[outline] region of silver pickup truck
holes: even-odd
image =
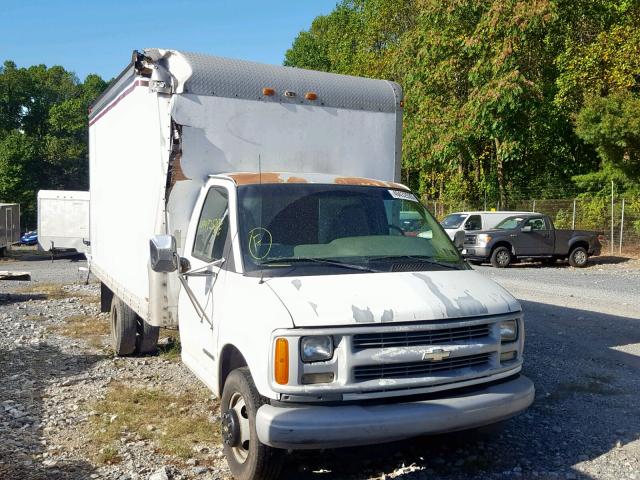
[[[600,241],[603,237],[594,231],[562,230],[555,229],[552,221],[548,216],[539,214],[515,215],[502,220],[494,229],[465,234],[462,254],[467,260],[473,263],[480,263],[488,261],[495,267],[503,268],[520,259],[541,259],[549,263],[559,260],[568,259],[570,265],[576,267],[586,267],[589,256],[600,255],[601,245]]]

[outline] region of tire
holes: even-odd
[[[572,267],[581,268],[586,267],[588,260],[588,254],[587,250],[583,247],[575,247],[571,252],[569,256],[569,263]]]
[[[159,334],[159,327],[153,326],[148,323],[140,317],[136,315],[137,324],[136,325],[137,334],[136,339],[135,353],[142,355],[155,353],[157,350],[157,345]]]
[[[504,246],[499,246],[493,250],[490,261],[492,265],[497,268],[505,268],[512,262],[512,258],[510,250]]]
[[[124,303],[121,299],[114,297],[111,303],[110,318],[111,316],[111,337],[113,350],[117,356],[124,356],[133,354],[135,350],[136,346],[137,316],[133,310]]]
[[[227,378],[224,386],[221,401],[221,432],[223,440],[223,450],[233,477],[237,480],[270,480],[278,478],[281,470],[284,458],[284,450],[276,449],[260,443],[257,438],[256,427],[256,414],[258,410],[266,401],[258,392],[247,367],[242,367],[231,372]]]

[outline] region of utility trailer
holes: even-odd
[[[38,205],[38,242],[41,249],[45,251],[75,250],[83,254],[89,240],[89,204],[90,194],[86,191],[40,190],[37,197]]]
[[[134,53],[132,61],[95,103],[89,115],[90,159],[90,269],[101,280],[101,308],[111,312],[113,349],[120,356],[154,351],[160,325],[180,328],[182,362],[221,399],[221,424],[225,455],[234,477],[246,480],[276,478],[285,449],[328,448],[386,442],[419,435],[465,429],[503,420],[527,408],[534,396],[533,384],[521,374],[524,327],[521,305],[502,288],[469,268],[446,233],[407,187],[400,184],[402,110],[402,89],[393,82],[281,67],[171,50],[151,49]]]
[[[8,247],[14,244],[19,243],[20,239],[20,206],[16,203],[0,203],[0,257],[4,255]]]

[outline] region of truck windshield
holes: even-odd
[[[465,214],[449,214],[441,221],[441,225],[446,229],[450,229],[459,228],[464,220],[469,215]]]
[[[246,272],[281,270],[285,267],[294,267],[296,276],[302,268],[318,274],[325,270],[353,273],[360,271],[411,271],[413,265],[419,270],[463,269],[467,268],[455,247],[436,221],[410,192],[379,187],[324,184],[264,184],[239,186],[238,190],[239,226],[240,243]]]
[[[508,217],[502,221],[495,227],[496,229],[509,230],[515,229],[524,219],[523,217]]]

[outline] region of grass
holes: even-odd
[[[121,459],[118,455],[118,448],[111,444],[100,449],[98,453],[97,458],[98,462],[104,464],[115,464],[120,463]]]
[[[43,283],[36,283],[21,288],[17,290],[18,293],[31,294],[37,294],[44,295],[48,300],[57,299],[62,299],[80,295],[63,290],[63,284]]]
[[[96,348],[102,348],[104,336],[110,333],[110,326],[107,320],[91,315],[73,315],[65,318],[63,323],[59,325],[51,326],[50,329],[65,336],[84,340]]]
[[[158,352],[161,357],[172,362],[178,362],[181,358],[181,347],[179,331],[165,328],[160,328],[159,339],[168,338],[169,342],[165,345],[159,345]]]
[[[176,456],[183,459],[191,458],[196,455],[193,451],[193,446],[199,444],[217,442],[219,438],[217,427],[210,422],[209,415],[213,408],[207,392],[204,388],[185,391],[178,393],[171,393],[159,388],[138,388],[119,383],[115,383],[110,386],[104,399],[91,406],[99,415],[90,420],[96,448],[102,451],[96,458],[104,463],[113,460],[118,454],[110,450],[116,441],[120,439],[123,431],[135,434],[142,439],[152,441],[161,453]],[[206,405],[211,408],[201,408]]]

